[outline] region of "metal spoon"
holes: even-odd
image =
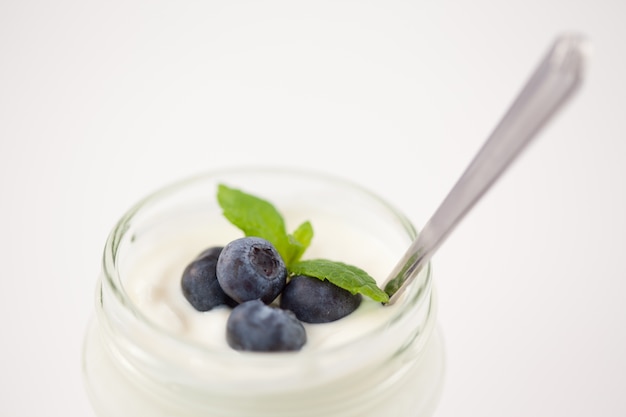
[[[416,239],[396,266],[383,286],[384,291],[391,297],[387,305],[393,304],[426,264],[455,227],[525,147],[572,96],[582,82],[586,58],[587,43],[583,37],[575,34],[569,34],[558,37],[507,112],[458,181],[426,224]]]

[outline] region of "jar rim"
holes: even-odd
[[[306,351],[278,353],[265,353],[245,352],[245,356],[236,350],[226,351],[205,346],[192,340],[184,340],[153,321],[134,303],[125,289],[118,268],[119,245],[126,236],[131,223],[140,212],[181,189],[203,181],[231,174],[254,174],[289,175],[331,182],[334,184],[349,188],[367,197],[381,206],[399,222],[406,233],[413,240],[417,234],[416,229],[407,217],[385,200],[355,182],[329,174],[301,168],[282,168],[258,166],[248,166],[219,169],[205,172],[174,182],[151,193],[141,199],[122,215],[107,238],[103,256],[103,281],[109,287],[117,302],[125,307],[130,314],[169,343],[199,354],[211,356],[237,356],[239,361],[244,357],[257,361],[262,361],[270,364],[276,361],[284,360],[284,356],[297,355],[305,356],[331,354],[335,351],[349,348],[360,343],[402,318],[414,307],[419,308],[431,295],[432,276],[430,262],[420,273],[422,279],[417,279],[394,306],[398,306],[393,314],[386,320],[358,336],[336,346],[326,347],[312,351]]]

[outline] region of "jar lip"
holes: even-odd
[[[357,344],[377,333],[403,317],[414,307],[419,309],[430,297],[432,282],[431,266],[429,262],[419,274],[423,275],[423,279],[417,279],[395,304],[389,308],[397,310],[389,318],[360,335],[340,344],[309,351],[261,353],[249,352],[242,353],[235,350],[225,350],[206,346],[192,340],[182,339],[150,319],[132,300],[126,291],[117,267],[117,261],[119,245],[129,229],[131,221],[144,209],[182,188],[204,181],[234,174],[238,175],[251,174],[284,175],[296,175],[301,178],[307,178],[324,181],[330,181],[334,184],[347,187],[364,195],[382,206],[399,221],[408,236],[414,239],[418,232],[407,217],[385,200],[357,183],[337,176],[308,169],[286,167],[246,166],[244,167],[232,167],[208,171],[173,182],[149,194],[141,199],[122,215],[107,238],[102,260],[103,268],[103,279],[109,287],[117,301],[145,326],[165,340],[185,349],[205,355],[227,355],[238,356],[238,361],[243,357],[271,362],[295,355],[303,356],[331,354],[332,352],[348,348]]]

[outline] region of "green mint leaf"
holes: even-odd
[[[287,265],[291,265],[293,263],[298,261],[310,244],[314,234],[312,226],[309,221],[305,221],[292,234],[288,235],[291,251],[289,255],[289,259],[285,261]]]
[[[317,278],[323,280],[325,279],[342,288],[349,291],[353,294],[359,293],[369,297],[375,301],[385,303],[389,301],[389,296],[377,286],[376,282],[369,274],[357,267],[343,263],[322,259],[315,259],[297,262],[291,266],[290,272],[296,275],[305,275]]]
[[[288,255],[290,243],[286,231],[284,220],[282,216],[275,208],[272,204],[267,201],[239,190],[220,184],[218,187],[217,199],[223,211],[224,216],[234,225],[243,231],[246,236],[251,236],[264,238],[272,243],[284,259]]]
[[[283,259],[288,267],[300,258],[309,245],[313,236],[313,230],[311,224],[307,221],[299,226],[292,235],[287,235],[284,219],[280,213],[270,202],[237,189],[231,188],[223,184],[218,185],[217,199],[225,217],[234,225],[243,231],[246,236],[262,237],[272,243]]]

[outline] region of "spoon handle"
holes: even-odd
[[[548,122],[574,93],[582,80],[585,61],[586,40],[576,35],[566,35],[557,39],[506,113],[460,178],[391,273],[383,288],[390,297],[389,304],[394,303],[409,283],[413,280],[455,227],[524,148]]]

